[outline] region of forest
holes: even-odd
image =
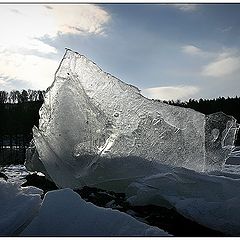
[[[26,150],[32,138],[32,129],[33,125],[38,126],[39,114],[39,110],[43,102],[45,91],[27,90],[29,91],[24,90],[20,91],[12,91],[9,93],[5,91],[0,91],[0,165],[5,165],[13,163],[15,164],[19,164],[24,162]]]
[[[28,90],[5,92],[7,91],[0,91],[0,165],[4,165],[12,163],[23,163],[25,158],[25,152],[32,138],[32,126],[38,126],[39,116],[39,110],[43,102],[45,91],[37,90]],[[238,123],[240,123],[240,97],[235,97],[233,98],[229,97],[227,98],[221,97],[214,99],[201,99],[197,100],[191,99],[187,101],[183,102],[179,100],[175,101],[162,101],[165,103],[172,105],[190,108],[205,114],[210,114],[216,112],[221,111],[228,115],[232,115],[236,118]],[[234,145],[240,145],[240,135],[239,133]]]

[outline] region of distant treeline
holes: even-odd
[[[4,91],[0,91],[0,164],[17,163],[24,163],[25,151],[29,144],[32,138],[32,129],[34,125],[38,127],[39,115],[39,110],[43,102],[45,91],[28,90],[14,91],[8,92]],[[190,99],[186,102],[176,101],[163,101],[166,103],[172,105],[195,109],[196,110],[205,114],[209,114],[220,111],[233,116],[237,119],[238,123],[240,123],[240,97],[230,98],[219,97],[219,98],[209,100],[207,99],[202,99],[198,100]],[[240,133],[238,137],[234,145],[240,145]]]
[[[173,100],[169,101],[162,101],[171,105],[179,106],[187,108],[191,108],[202,113],[206,114],[210,114],[212,113],[221,111],[228,115],[234,116],[238,121],[239,124],[240,122],[240,97],[235,96],[237,97],[232,98],[228,97],[228,98],[221,97],[213,99],[198,99],[200,100],[189,99],[188,101],[182,102],[180,100],[174,101]]]
[[[33,125],[38,126],[39,116],[39,110],[43,102],[45,91],[27,90],[29,91],[24,90],[20,91],[12,91],[9,93],[5,91],[0,91],[0,165],[4,165],[12,163],[23,163],[25,158],[25,152],[32,138],[32,129]]]
[[[17,90],[14,90],[10,92],[2,91],[0,91],[0,104],[11,103],[20,103],[38,101],[43,101],[44,95],[45,95],[45,91],[38,90],[34,90],[28,89],[30,90],[22,90],[21,92]]]

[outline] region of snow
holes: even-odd
[[[61,189],[63,190],[50,191],[45,196],[39,213],[21,234],[21,236],[170,236],[169,234],[158,228],[147,225],[138,221],[132,217],[124,213],[122,213],[116,210],[107,209],[98,207],[90,203],[85,202],[79,195],[70,189]]]
[[[123,191],[133,181],[159,172],[159,164],[167,164],[172,166],[183,167],[197,171],[221,170],[227,156],[231,150],[238,126],[235,119],[222,113],[217,113],[206,116],[191,109],[177,107],[143,97],[137,88],[126,83],[103,71],[94,63],[78,53],[67,50],[56,73],[54,82],[48,89],[44,102],[40,110],[39,128],[34,127],[33,132],[34,140],[28,151],[26,165],[28,169],[40,171],[54,181],[57,186],[61,187],[80,188],[84,186],[95,186],[116,191]]]
[[[21,188],[16,184],[6,182],[0,179],[0,236],[11,236],[16,235],[21,232],[21,231],[33,218],[36,215],[41,203],[41,198],[39,194],[43,194],[41,190],[34,187],[29,187]]]
[[[42,190],[32,186],[28,187],[21,187],[17,184],[0,180],[0,236],[83,236],[171,236],[157,227],[152,227],[139,221],[128,215],[115,210],[107,209],[98,207],[90,203],[85,202],[79,195],[70,189],[64,189],[56,191],[51,191],[46,194],[43,201],[41,200]]]
[[[182,168],[174,168],[174,169],[162,172],[140,180],[131,184],[127,190],[128,201],[133,205],[144,205],[153,204],[170,208],[174,207],[177,211],[186,217],[207,227],[231,235],[236,236],[240,236],[240,178],[235,178],[235,179],[225,176],[210,175],[205,173],[200,173],[190,170]]]

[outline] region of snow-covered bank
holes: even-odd
[[[138,221],[132,217],[124,213],[122,213],[116,210],[107,209],[98,207],[90,203],[85,202],[79,195],[70,189],[62,189],[64,190],[49,191],[45,196],[39,213],[32,222],[21,234],[23,236],[170,236],[169,234],[158,228],[147,225]]]

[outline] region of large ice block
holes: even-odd
[[[163,165],[182,167],[198,171],[220,170],[232,147],[238,125],[235,119],[222,113],[218,113],[207,116],[191,109],[173,106],[157,101],[145,98],[136,87],[127,84],[100,69],[97,65],[82,55],[67,49],[65,54],[56,73],[54,82],[47,90],[43,105],[40,110],[40,117],[39,128],[34,127],[33,133],[36,150],[32,147],[27,158],[26,165],[44,172],[60,187],[80,188],[86,185],[99,187],[116,191],[123,191],[134,180],[156,174]]]
[[[45,196],[41,207],[39,213],[20,235],[23,236],[58,236],[71,237],[76,236],[80,237],[93,236],[98,237],[103,236],[107,237],[114,236],[171,236],[166,232],[156,227],[153,227],[141,222],[126,214],[115,210],[98,207],[90,203],[85,202],[79,195],[70,189],[61,189],[63,190],[52,191],[48,192]]]

